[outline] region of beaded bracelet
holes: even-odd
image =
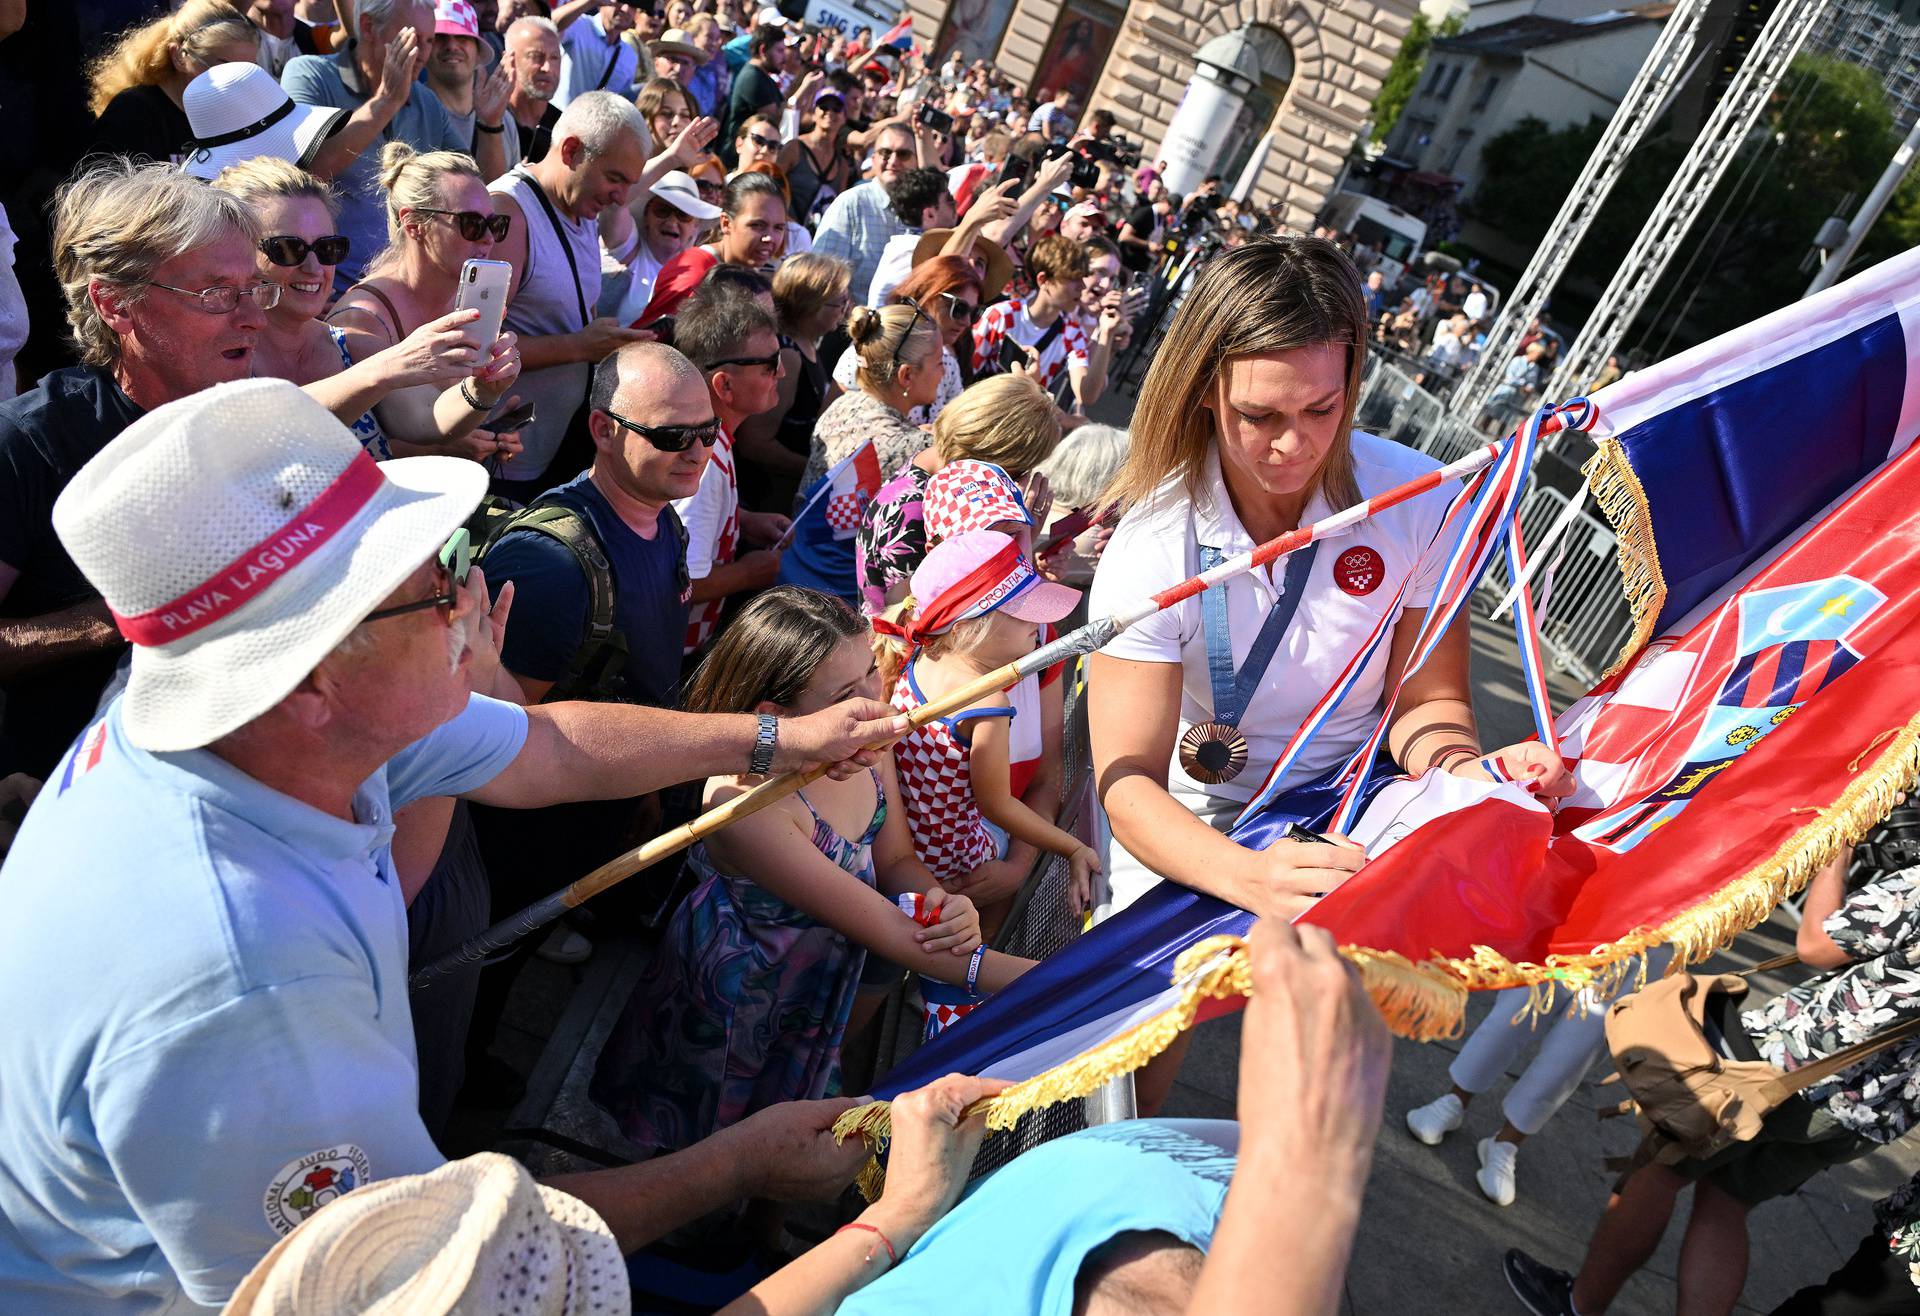
[[[869,1232],[875,1235],[885,1247],[891,1265],[897,1264],[897,1257],[894,1246],[884,1232],[877,1227],[863,1222],[855,1221],[844,1225],[836,1230],[836,1234],[854,1230]],[[870,1263],[876,1254],[871,1245],[865,1259]]]
[[[987,948],[982,944],[972,953],[969,963],[965,983],[966,990],[970,994],[975,994],[977,990],[976,984],[980,968],[984,958]]]

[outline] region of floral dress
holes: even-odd
[[[350,424],[349,428],[360,442],[363,448],[376,461],[390,460],[392,455],[388,440],[373,412],[368,410]],[[343,369],[350,368],[356,364],[346,345],[341,329],[327,324],[326,329],[342,359]]]
[[[923,507],[924,493],[933,475],[912,463],[880,489],[864,510],[856,541],[856,569],[862,611],[870,618],[880,615],[890,603],[889,593],[910,577],[927,553]]]
[[[1869,1038],[1920,1014],[1920,867],[1909,867],[1864,885],[1823,922],[1823,929],[1854,962],[1811,978],[1741,1017],[1764,1060],[1787,1072]],[[1898,1139],[1920,1120],[1920,1038],[1910,1038],[1868,1058],[1803,1093],[1808,1100],[1825,1106],[1836,1123],[1881,1144]]]
[[[1890,1255],[1907,1265],[1908,1279],[1920,1289],[1920,1174],[1916,1174],[1887,1197],[1876,1204],[1874,1211],[1874,1231],[1887,1245]]]
[[[599,1057],[589,1094],[633,1143],[662,1151],[681,1149],[770,1105],[832,1095],[838,1088],[842,1040],[865,960],[866,950],[741,876],[720,871],[700,844],[688,856],[700,883],[679,908]],[[886,818],[886,803],[879,777],[870,770],[875,796],[873,818],[857,841],[841,837],[801,793],[797,797],[813,818],[812,843],[821,854],[871,888],[876,883],[871,847]]]

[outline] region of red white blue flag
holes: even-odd
[[[1561,714],[1550,731],[1574,771],[1577,792],[1553,813],[1515,784],[1476,783],[1436,774],[1412,781],[1369,758],[1352,833],[1369,849],[1367,867],[1305,914],[1370,964],[1395,963],[1458,992],[1551,981],[1572,985],[1619,969],[1656,944],[1694,961],[1761,919],[1830,857],[1868,831],[1920,772],[1920,498],[1920,251],[1633,376],[1595,396],[1598,449],[1589,484],[1618,532],[1623,583],[1637,628],[1615,672]],[[1245,932],[1251,915],[1166,882],[1132,907],[1069,945],[915,1054],[875,1089],[886,1097],[952,1071],[1025,1079],[1103,1043],[1175,1002],[1174,959],[1208,935]],[[1322,829],[1355,784],[1339,774],[1269,792],[1260,816]],[[1438,547],[1455,554],[1467,536]]]

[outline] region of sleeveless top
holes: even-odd
[[[523,337],[574,333],[585,327],[599,296],[601,260],[597,222],[571,219],[555,206],[553,212],[567,241],[564,248],[531,176],[514,170],[489,185],[491,194],[510,196],[521,209],[527,240],[527,254],[518,287],[504,315],[504,327]],[[525,481],[540,478],[557,451],[575,413],[586,399],[592,367],[580,361],[522,373],[511,392],[537,407],[537,420],[520,431],[523,453],[501,465],[497,475],[504,480]],[[566,480],[578,472],[556,472]]]
[[[901,793],[916,854],[934,876],[942,880],[960,876],[994,858],[998,848],[974,799],[970,773],[970,746],[958,733],[958,718],[948,716],[914,729],[896,743],[894,752]],[[891,705],[897,712],[910,713],[927,702],[914,675],[918,657],[908,661],[892,692]],[[1003,716],[1018,721],[1014,706],[966,711],[964,720]]]
[[[364,450],[377,461],[390,460],[392,453],[387,438],[370,408],[348,426],[359,440]],[[327,331],[341,357],[343,369],[350,368],[356,364],[346,346],[343,331],[331,325],[326,325]]]
[[[799,151],[793,169],[786,174],[791,198],[791,214],[795,219],[812,220],[836,192],[827,180],[826,175],[806,142],[798,140]],[[831,158],[826,169],[832,170]],[[825,198],[820,195],[824,189]]]

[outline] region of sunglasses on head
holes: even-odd
[[[475,557],[473,542],[468,530],[463,527],[455,530],[439,551],[435,562],[448,581],[448,588],[416,601],[374,611],[363,620],[370,622],[436,607],[444,608],[450,617],[458,603],[459,592],[465,585]]]
[[[511,217],[503,215],[486,215],[472,211],[457,211],[415,207],[412,213],[445,216],[453,220],[461,237],[469,241],[479,241],[483,235],[490,234],[494,242],[504,241],[511,228]]]
[[[622,428],[640,435],[659,451],[673,453],[686,452],[696,441],[709,449],[716,445],[720,431],[718,418],[700,424],[650,426],[639,423],[603,408],[602,413]]]
[[[323,266],[338,266],[350,250],[350,240],[346,235],[334,234],[317,238],[310,242],[291,235],[272,236],[261,239],[257,246],[273,265],[284,267],[297,267],[303,263],[310,250]]]

